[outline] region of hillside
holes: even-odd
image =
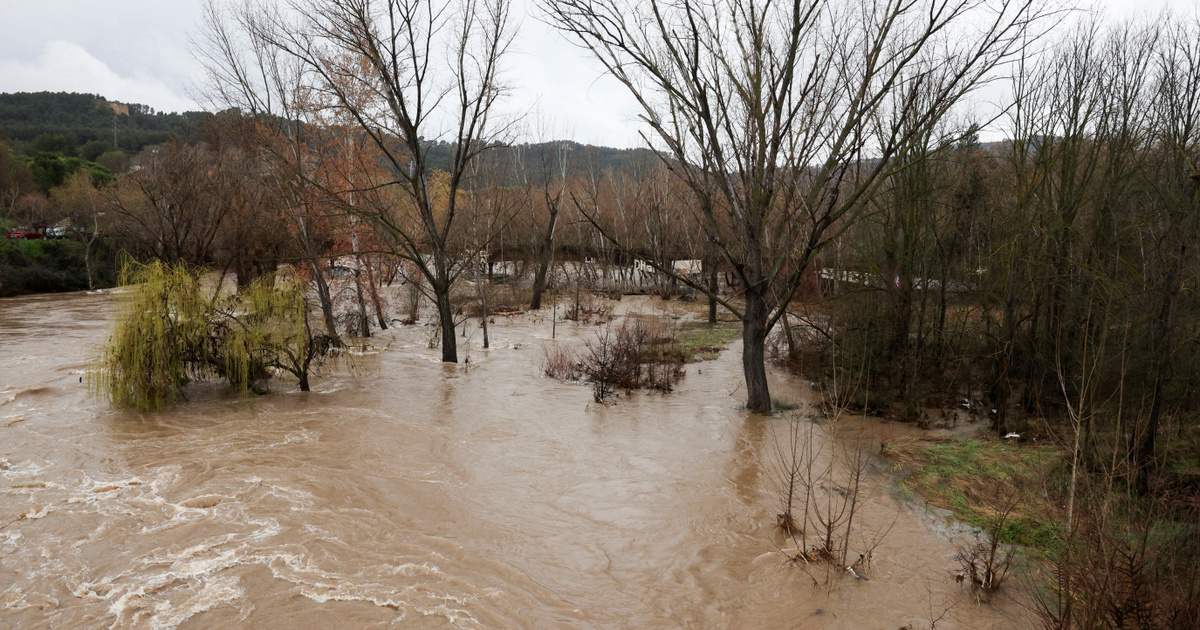
[[[145,105],[119,103],[94,94],[40,92],[36,93],[0,93],[0,141],[6,141],[16,155],[32,156],[41,151],[56,152],[92,160],[115,147],[133,155],[146,146],[164,142],[173,134],[187,141],[198,140],[204,112],[164,113]],[[572,141],[553,141],[539,144],[524,144],[502,147],[490,152],[487,159],[504,171],[508,185],[523,176],[537,182],[562,171],[561,156],[567,156],[569,172],[639,172],[657,157],[647,149],[624,149],[580,144]],[[450,144],[435,141],[430,147],[433,166],[447,170],[450,164]],[[543,154],[549,162],[543,165]]]
[[[140,151],[144,146],[163,142],[173,133],[180,134],[186,130],[189,122],[202,116],[201,112],[164,113],[142,104],[127,104],[110,101],[99,95],[58,92],[0,93],[0,138],[5,136],[16,154],[31,155],[39,151],[54,151],[92,159],[115,146],[131,154]]]

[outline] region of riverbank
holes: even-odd
[[[0,298],[43,293],[60,293],[115,286],[119,270],[116,263],[117,255],[106,241],[100,240],[93,244],[90,253],[87,243],[66,239],[46,240],[0,239]],[[89,284],[89,254],[91,258],[91,279]]]
[[[949,511],[953,518],[984,531],[990,531],[1002,514],[1006,522],[999,530],[1002,542],[1031,548],[1040,553],[1053,553],[1062,547],[1064,514],[1064,491],[1069,475],[1069,459],[1054,445],[1020,444],[1015,440],[1003,441],[988,437],[957,438],[953,437],[933,438],[907,438],[883,444],[881,458],[902,476],[897,485],[905,495],[937,508]]]

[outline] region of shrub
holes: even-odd
[[[592,383],[595,401],[603,402],[622,390],[649,389],[668,393],[683,376],[687,355],[679,346],[672,330],[645,322],[642,318],[632,317],[625,320],[619,328],[607,327],[579,353],[561,344],[546,347],[543,368],[545,375],[561,380],[583,380]]]
[[[608,326],[593,342],[589,342],[581,363],[583,373],[593,385],[595,401],[602,402],[620,390],[648,389],[669,392],[682,377],[686,357],[674,344],[674,336],[665,334],[666,330],[654,330],[640,318],[627,318],[615,332]]]
[[[955,559],[961,569],[956,575],[956,579],[959,583],[966,582],[971,592],[979,602],[988,602],[991,596],[1002,588],[1009,574],[1015,554],[1012,549],[1001,544],[1001,539],[1007,520],[1017,503],[1015,496],[999,506],[986,532],[975,531],[969,539],[962,540],[955,542],[956,552]]]
[[[583,323],[595,323],[599,324],[607,322],[612,308],[602,299],[589,292],[577,291],[573,301],[564,311],[561,319]]]
[[[0,238],[0,298],[35,293],[46,293],[88,290],[86,244],[69,240],[21,240]],[[93,246],[91,253],[93,275],[96,286],[112,286],[116,280],[115,250],[105,241],[99,239]]]
[[[545,375],[558,380],[571,381],[581,380],[584,376],[582,364],[576,352],[562,344],[555,344],[545,349],[543,368]]]

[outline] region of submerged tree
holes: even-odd
[[[874,189],[899,163],[903,149],[948,114],[952,107],[1023,46],[1052,4],[1027,0],[934,0],[849,3],[808,0],[780,4],[753,0],[707,1],[544,0],[543,5],[557,26],[590,51],[637,100],[650,133],[648,143],[662,147],[668,165],[694,192],[706,235],[744,288],[744,306],[712,295],[744,322],[743,359],[749,410],[771,410],[763,356],[766,336],[784,314],[812,258],[851,224]],[[706,284],[679,276],[700,292],[712,293]]]
[[[122,275],[122,284],[133,287],[130,297],[118,307],[114,330],[101,348],[89,377],[93,393],[108,399],[114,406],[154,412],[174,405],[183,395],[183,387],[191,381],[224,379],[234,392],[266,393],[263,384],[275,370],[288,371],[298,378],[301,391],[308,391],[310,371],[336,350],[329,336],[312,333],[310,310],[303,283],[290,275],[276,274],[261,277],[242,291],[230,289],[221,282],[207,283],[201,269],[156,261],[148,264],[128,263]]]
[[[137,289],[118,307],[116,319],[118,323],[100,351],[94,370],[90,374],[92,391],[107,398],[114,406],[134,408],[142,411],[159,410],[174,404],[181,395],[183,385],[202,374],[205,363],[195,360],[207,354],[207,322],[211,309],[207,300],[203,299],[199,279],[183,265],[171,265],[156,261],[147,265],[128,265],[122,275],[122,285],[137,284]]]

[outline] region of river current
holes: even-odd
[[[743,411],[738,343],[715,360],[689,365],[683,383],[671,394],[632,394],[611,405],[595,404],[589,386],[550,380],[540,372],[552,324],[539,314],[495,318],[490,350],[480,349],[477,323],[471,322],[464,365],[442,365],[422,325],[386,331],[373,339],[374,347],[316,378],[309,394],[282,380],[271,395],[248,400],[224,395],[216,386],[193,387],[178,408],[153,415],[117,410],[88,395],[85,373],[89,357],[107,333],[113,294],[76,294],[0,299],[0,628],[822,628],[927,628],[941,614],[937,628],[1026,628],[1027,614],[1014,602],[979,605],[954,582],[954,548],[937,518],[895,496],[888,475],[870,472],[861,514],[864,532],[885,532],[865,581],[839,573],[816,581],[778,550],[787,543],[775,524],[778,500],[768,474],[774,419]],[[803,381],[774,373],[775,396],[800,402],[810,397]],[[595,336],[596,326],[558,323],[559,343],[580,343]],[[622,301],[621,309],[659,312],[657,298]]]

